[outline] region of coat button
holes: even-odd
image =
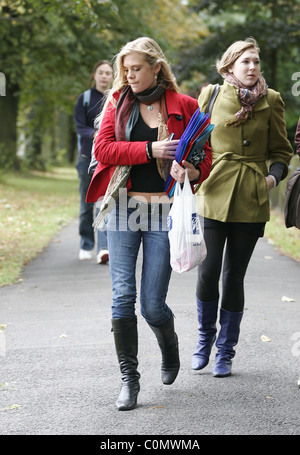
[[[252,143],[248,140],[244,140],[243,143],[244,146],[248,146]]]

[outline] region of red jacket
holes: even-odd
[[[134,142],[118,141],[115,140],[115,108],[109,105],[105,112],[95,144],[95,157],[99,162],[93,175],[86,197],[86,202],[96,202],[100,197],[104,195],[109,182],[113,174],[116,165],[134,165],[143,164],[148,162],[146,152],[146,141],[141,142],[139,141]],[[192,97],[174,92],[170,90],[166,90],[165,94],[168,116],[167,126],[170,133],[174,133],[174,139],[180,139],[193,114],[198,107],[198,102]],[[206,157],[200,165],[201,169],[201,178],[198,183],[206,179],[210,172],[212,160],[211,150],[208,143],[204,146]],[[131,186],[131,182],[129,177],[127,184],[127,191]],[[120,92],[115,94],[116,99],[120,97]]]

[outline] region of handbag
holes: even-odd
[[[197,212],[196,201],[196,196],[192,191],[186,170],[185,175],[185,179],[183,188],[179,182],[176,182],[174,193],[174,200],[168,216],[168,233],[170,245],[170,262],[172,269],[176,272],[181,273],[192,269],[200,264],[205,260],[207,253],[206,245],[204,239],[200,222],[200,218]]]
[[[218,83],[213,86],[213,89],[210,96],[207,106],[205,110],[205,113],[209,113],[211,116],[213,106],[217,96],[220,90],[220,86]]]
[[[286,195],[284,210],[284,214],[285,224],[287,228],[291,227],[295,227],[300,229],[300,169],[295,169],[291,174],[287,182],[286,192],[285,197]]]

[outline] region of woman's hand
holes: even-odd
[[[182,162],[182,166],[174,160],[172,164],[171,170],[170,173],[173,178],[180,183],[183,183],[185,178],[185,170],[187,170],[189,180],[191,181],[195,180],[200,177],[200,171],[197,169],[195,169],[194,165],[184,160]]]
[[[266,183],[268,191],[270,191],[274,186],[275,188],[275,183],[273,178],[269,176],[267,176],[266,178],[265,176],[266,182]]]
[[[158,141],[152,142],[152,158],[170,159],[174,159],[175,154],[177,146],[179,142],[179,140],[161,140],[163,141]]]

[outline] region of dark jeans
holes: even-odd
[[[207,256],[204,262],[198,268],[197,297],[203,302],[215,300],[219,299],[219,279],[223,265],[222,280],[222,292],[221,307],[226,310],[238,312],[243,311],[244,305],[244,279],[249,262],[258,239],[263,235],[264,227],[265,223],[224,223],[213,220],[204,219],[204,236],[207,248]]]
[[[94,219],[94,203],[86,203],[86,194],[92,177],[88,173],[88,169],[90,161],[90,158],[83,155],[79,155],[77,160],[76,167],[78,173],[79,181],[80,204],[79,221],[80,248],[86,250],[92,250],[95,244],[94,227],[92,226]],[[107,249],[107,235],[106,230],[102,232],[103,231],[98,230],[97,239],[97,254],[102,249]]]

